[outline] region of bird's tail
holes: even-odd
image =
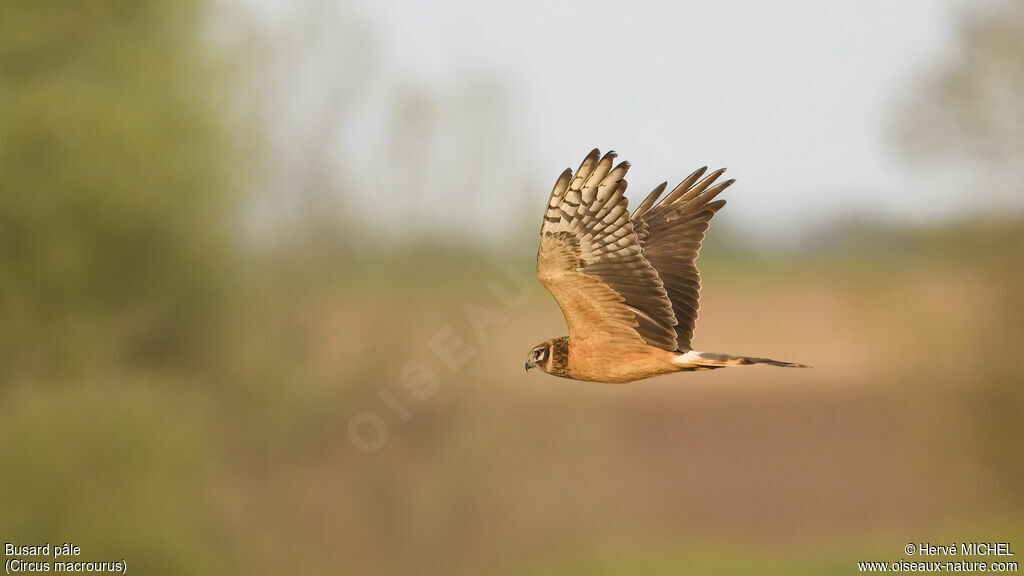
[[[675,358],[675,363],[685,370],[705,370],[725,367],[758,364],[765,364],[782,367],[809,368],[807,365],[764,358],[738,356],[721,353],[689,351]]]

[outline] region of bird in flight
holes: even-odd
[[[536,367],[549,374],[579,380],[622,383],[673,372],[713,369],[730,366],[759,364],[788,367],[807,367],[791,362],[691,350],[691,341],[697,317],[700,279],[695,263],[709,221],[726,201],[714,199],[735,180],[716,182],[724,168],[705,175],[706,167],[695,171],[659,202],[667,183],[657,186],[630,216],[627,208],[625,175],[630,165],[624,161],[613,167],[615,152],[602,155],[594,148],[574,173],[567,168],[554,185],[541,227],[537,266],[540,281],[556,300],[566,320],[569,335],[549,340],[530,350],[525,369]]]

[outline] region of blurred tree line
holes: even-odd
[[[986,212],[968,212],[963,221],[930,233],[929,248],[961,263],[961,274],[981,274],[993,291],[977,298],[990,298],[1000,313],[1001,324],[974,335],[981,368],[970,373],[964,405],[974,411],[976,440],[1001,486],[1018,506],[1024,506],[1024,459],[1019,458],[1015,440],[1024,437],[1024,368],[1016,359],[1024,343],[1024,223],[1020,211],[1024,201],[1024,1],[999,0],[968,10],[958,23],[952,55],[929,70],[900,110],[895,126],[896,141],[903,152],[929,170],[963,169],[969,174],[962,194],[975,200]]]
[[[232,236],[233,199],[228,186],[232,143],[216,107],[216,78],[203,23],[207,7],[199,0],[107,0],[100,2],[13,2],[0,7],[0,346],[0,377],[91,370],[111,361],[161,363],[192,361],[200,356],[224,293]]]
[[[365,237],[389,240],[391,248],[437,243],[438,230],[424,227],[454,202],[485,213],[484,194],[509,194],[525,181],[508,159],[514,146],[499,89],[486,79],[458,83],[442,96],[423,86],[395,85],[373,73],[377,58],[373,43],[345,5],[313,1],[296,6],[277,21],[261,23],[243,10],[201,0],[106,0],[67,6],[53,2],[13,3],[0,10],[0,377],[79,375],[117,365],[186,369],[226,353],[217,347],[238,327],[223,324],[241,289],[268,280],[290,285],[285,300],[327,279],[352,274],[350,258],[366,250]],[[224,20],[239,20],[243,46],[225,46]],[[375,138],[353,127],[370,116],[382,127]],[[509,218],[507,214],[490,215],[482,229]],[[375,218],[361,223],[358,210]]]
[[[928,70],[901,108],[895,127],[896,142],[909,157],[933,168],[946,164],[966,165],[977,173],[975,181],[989,195],[995,193],[1008,194],[1019,202],[1024,196],[1024,119],[1024,40],[1024,3],[1014,0],[998,0],[967,11],[958,23],[956,40],[950,57]]]

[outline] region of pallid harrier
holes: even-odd
[[[767,359],[694,351],[690,346],[697,314],[700,280],[695,261],[711,217],[726,204],[714,198],[735,181],[715,182],[725,169],[703,176],[707,167],[696,170],[656,205],[667,183],[657,186],[630,216],[624,194],[629,163],[623,161],[613,168],[614,151],[601,156],[596,148],[584,160],[574,175],[569,168],[556,181],[544,217],[538,254],[538,278],[556,300],[568,325],[569,335],[542,342],[529,353],[525,368],[537,367],[554,376],[590,381],[623,383],[671,372],[701,370],[748,364],[800,367],[804,365]]]

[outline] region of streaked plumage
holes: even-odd
[[[557,180],[544,215],[538,254],[538,275],[541,282],[555,298],[565,317],[570,336],[550,340],[534,348],[528,357],[527,369],[535,366],[551,374],[574,379],[607,382],[627,382],[669,372],[698,370],[757,363],[796,367],[803,365],[766,359],[692,351],[691,342],[699,304],[700,277],[695,262],[710,220],[726,201],[714,199],[734,181],[717,182],[724,169],[705,175],[706,167],[695,171],[659,202],[667,183],[657,186],[630,216],[625,195],[628,161],[612,166],[617,155],[610,151],[602,157],[596,148],[587,156],[574,174],[569,168]]]

